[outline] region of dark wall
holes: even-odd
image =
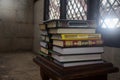
[[[0,0],[0,51],[15,51],[28,50],[32,50],[33,38],[33,0]]]

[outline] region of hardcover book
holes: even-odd
[[[66,62],[79,61],[85,61],[96,60],[100,60],[101,58],[101,53],[90,54],[86,54],[72,55],[59,55],[52,53],[54,54],[51,54],[53,58],[60,62]]]
[[[49,35],[48,37],[47,35],[45,41],[48,42],[50,41]]]
[[[54,29],[50,29],[49,32],[49,33],[53,34],[57,34],[68,33],[95,33],[96,31],[96,29],[92,29],[91,27],[91,29],[79,28],[52,28]]]
[[[51,56],[40,51],[37,53],[44,57],[50,60],[54,60],[53,59]]]
[[[43,41],[42,42],[41,40],[40,45],[46,48],[48,48],[48,43]]]
[[[39,24],[39,27],[41,31],[42,31],[46,30],[46,25],[44,24]]]
[[[53,40],[53,45],[63,47],[83,47],[96,46],[102,46],[103,42],[101,39],[99,40]]]
[[[41,35],[41,37],[40,37],[42,41],[44,41],[49,42],[50,40],[50,39],[48,35]]]
[[[58,27],[87,27],[96,28],[97,24],[96,26],[96,21],[94,20],[84,20],[86,21],[82,20],[72,20],[58,19],[53,19],[55,20],[50,20],[43,22],[46,24],[47,24],[48,29],[49,28]]]
[[[43,35],[48,35],[48,32],[46,31],[41,31],[40,34]]]
[[[63,40],[94,40],[101,39],[101,34],[54,34],[56,35],[52,35],[52,39]]]
[[[42,41],[40,42],[40,46],[41,46],[47,49],[52,49],[52,45],[53,46],[51,42]]]
[[[53,46],[53,51],[63,54],[81,54],[85,53],[83,54],[88,53],[103,53],[104,49],[103,51],[103,47],[79,47],[67,48],[63,48],[55,46]]]
[[[41,35],[40,37],[42,41],[45,41],[46,37],[46,35]]]
[[[99,60],[89,61],[82,61],[70,62],[60,62],[56,60],[54,60],[55,63],[59,65],[65,67],[76,66],[87,65],[85,66],[92,64],[100,64],[105,62],[103,60]]]
[[[41,46],[40,49],[40,51],[46,54],[48,54],[49,53],[47,48]]]
[[[59,56],[63,56],[72,55],[70,56],[75,55],[81,55],[94,54],[103,54],[101,53],[96,53],[98,52],[94,53],[79,53],[67,54],[62,54],[52,50],[49,50],[50,55],[51,54],[55,54]]]

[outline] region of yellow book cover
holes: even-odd
[[[65,40],[92,40],[101,39],[101,34],[62,34],[58,35],[53,36],[55,35],[53,35],[52,39],[56,39]]]

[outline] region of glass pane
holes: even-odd
[[[101,1],[100,6],[100,26],[103,28],[113,28],[111,29],[116,28],[120,28],[120,0],[101,0],[100,3]]]
[[[49,8],[49,19],[59,19],[60,17],[60,0],[49,0],[50,3]]]
[[[67,7],[67,16],[66,14],[67,19],[74,20],[86,20],[87,18],[87,1],[85,0],[67,0],[67,4],[68,2]]]

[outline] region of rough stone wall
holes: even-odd
[[[15,51],[28,50],[32,50],[33,46],[32,43],[33,45],[33,3],[34,5],[33,0],[0,0],[0,51]]]
[[[44,13],[43,15],[44,10],[43,5],[44,7],[43,3],[44,5],[44,0],[38,0],[34,5],[34,42],[33,49],[34,47],[34,52],[37,52],[35,53],[39,52],[40,48],[40,34],[39,23],[40,25],[43,21],[43,17]]]
[[[106,47],[104,49],[105,51],[102,56],[104,60],[108,61],[109,62],[113,63],[113,65],[119,68],[120,71],[120,48]],[[116,73],[113,73],[108,75],[108,80],[120,80],[120,72]]]

